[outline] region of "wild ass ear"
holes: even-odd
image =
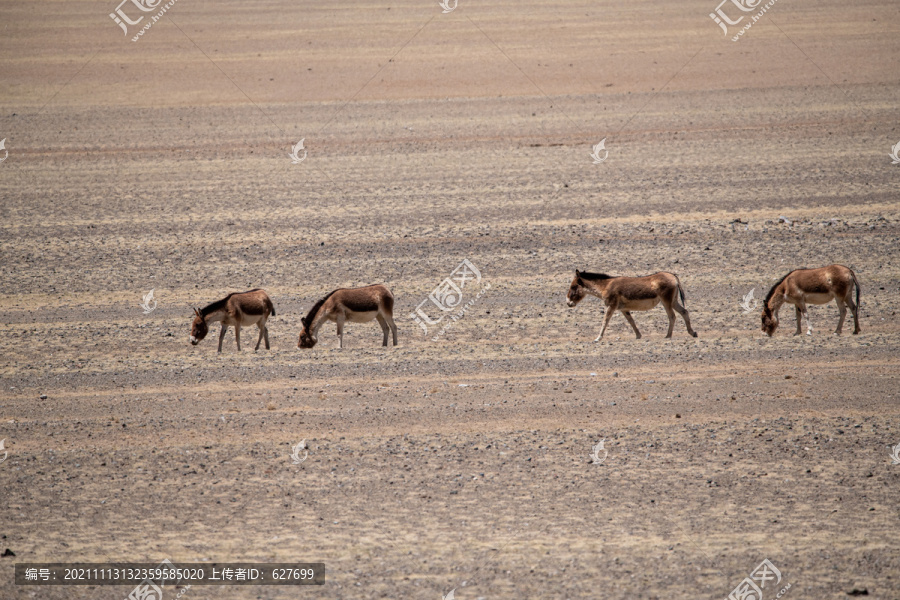
[[[581,273],[576,267],[575,272],[576,276],[579,277],[581,276]]]
[[[197,317],[201,317],[202,319],[202,315],[200,312],[196,307],[192,307],[194,312]]]

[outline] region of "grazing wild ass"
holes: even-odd
[[[662,301],[670,322],[666,338],[671,338],[675,321],[675,311],[681,315],[691,336],[697,337],[697,333],[692,329],[688,313],[684,306],[684,293],[677,275],[665,271],[642,277],[613,277],[605,274],[589,273],[576,270],[575,275],[567,295],[567,305],[574,308],[588,293],[597,296],[605,302],[607,310],[603,327],[595,342],[602,339],[613,313],[617,310],[621,311],[635,332],[637,339],[642,337],[631,315],[631,311],[645,311],[653,308]],[[681,302],[677,301],[680,294]]]
[[[317,342],[317,334],[320,327],[328,320],[336,323],[341,349],[343,346],[342,336],[345,322],[366,323],[376,318],[383,331],[383,346],[387,346],[389,328],[393,335],[393,345],[397,346],[397,329],[393,319],[394,297],[384,285],[377,284],[358,288],[343,288],[334,290],[316,303],[302,320],[302,327],[298,342],[298,348],[312,348]]]
[[[860,333],[859,318],[859,308],[860,286],[854,272],[846,266],[834,264],[829,266],[812,269],[798,269],[788,273],[772,287],[765,299],[762,317],[762,330],[769,336],[773,335],[778,326],[778,311],[785,302],[795,305],[797,325],[794,335],[800,335],[802,316],[805,315],[807,320],[807,335],[811,335],[812,330],[807,304],[823,305],[834,299],[838,306],[840,317],[835,333],[840,336],[845,318],[848,304],[852,312],[854,320],[854,335]],[[856,302],[852,297],[854,286],[856,291]]]
[[[259,329],[259,338],[256,345],[255,350],[259,349],[260,341],[265,340],[265,349],[270,348],[266,322],[270,315],[275,317],[275,311],[272,301],[263,289],[255,289],[241,293],[233,293],[199,310],[194,308],[195,317],[192,326],[190,341],[193,345],[197,345],[209,333],[209,323],[220,321],[222,325],[218,345],[218,352],[222,352],[222,341],[229,325],[235,326],[235,337],[238,351],[241,351],[240,338],[240,330],[241,326],[257,325]]]

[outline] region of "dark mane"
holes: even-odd
[[[604,273],[598,273],[580,272],[579,277],[585,280],[593,281],[600,280],[611,279],[615,277]]]
[[[326,301],[338,290],[336,289],[329,293],[314,304],[307,315],[301,319],[302,323],[308,328],[312,320],[317,312]]]
[[[205,316],[211,313],[225,308],[229,299],[234,295],[253,292],[262,290],[260,288],[256,288],[245,292],[234,292],[229,294],[225,297],[210,304],[200,310],[201,315]]]

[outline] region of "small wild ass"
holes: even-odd
[[[275,317],[275,311],[272,301],[263,289],[255,289],[241,293],[233,293],[199,310],[194,308],[195,317],[192,326],[190,341],[193,345],[197,345],[209,333],[209,323],[220,321],[222,325],[218,345],[218,352],[222,352],[222,341],[229,325],[235,326],[235,336],[238,351],[241,351],[240,338],[240,330],[241,326],[257,325],[259,329],[259,338],[256,345],[255,350],[259,349],[260,341],[265,340],[265,349],[270,348],[266,322],[270,315]]]
[[[631,311],[645,311],[653,308],[662,302],[668,316],[669,324],[666,338],[672,338],[676,311],[681,315],[691,336],[697,337],[697,333],[692,329],[688,313],[684,306],[685,296],[678,277],[672,273],[661,272],[641,277],[615,277],[605,274],[589,273],[576,270],[575,275],[567,295],[567,305],[574,308],[588,293],[598,297],[606,303],[607,311],[602,329],[595,341],[601,340],[613,314],[617,310],[621,311],[635,332],[637,339],[642,337],[631,315]],[[681,302],[677,301],[680,294]]]
[[[317,342],[317,334],[321,326],[328,320],[336,323],[341,349],[343,346],[343,329],[345,322],[366,323],[376,318],[383,331],[383,346],[387,346],[389,328],[393,335],[393,345],[397,346],[397,329],[393,319],[394,298],[391,292],[383,285],[378,284],[357,288],[342,288],[333,291],[317,302],[302,320],[302,327],[298,342],[298,348],[312,348]]]
[[[812,269],[798,269],[788,273],[772,287],[765,299],[762,317],[762,329],[768,336],[772,336],[779,325],[778,313],[782,305],[787,302],[795,306],[797,325],[794,335],[800,335],[802,316],[805,315],[807,320],[807,335],[811,335],[812,330],[807,304],[819,305],[826,304],[834,299],[837,304],[840,315],[835,334],[840,335],[845,318],[848,304],[852,312],[855,326],[853,334],[860,333],[859,318],[859,308],[860,286],[854,272],[846,266],[834,264],[829,266]],[[856,302],[851,298],[854,286],[856,291]]]

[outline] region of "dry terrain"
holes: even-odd
[[[612,598],[724,598],[767,557],[782,575],[764,588],[764,600],[787,599],[900,598],[900,468],[889,455],[900,442],[900,170],[887,154],[900,140],[900,5],[890,1],[779,0],[735,43],[709,17],[717,2],[470,2],[444,13],[436,0],[338,3],[180,0],[135,43],[109,18],[116,0],[0,4],[0,134],[9,157],[0,164],[0,438],[0,560],[0,599],[122,599],[130,587],[16,587],[15,562],[325,562],[328,582],[322,587],[167,587],[163,598],[427,598]],[[862,282],[861,335],[834,336],[836,305],[812,307],[813,335],[794,336],[794,311],[787,306],[773,339],[760,333],[760,302],[774,282],[791,269],[835,262],[852,267]],[[597,343],[604,306],[594,297],[567,309],[564,296],[576,268],[625,275],[668,270],[680,275],[697,338],[689,337],[680,318],[669,341],[662,307],[634,316],[644,335],[639,341],[619,313]],[[311,351],[296,348],[300,318],[331,289],[380,282],[393,289],[401,344],[383,349],[378,324],[349,324],[341,351],[331,324]],[[269,322],[272,349],[254,352],[256,329],[244,330],[240,354],[230,332],[217,356],[217,329],[196,348],[188,344],[191,308],[250,287],[266,287],[278,312]],[[422,331],[409,315],[465,258],[481,272],[461,290],[465,315]],[[594,164],[591,148],[605,138],[604,161]],[[301,439],[308,445],[299,465],[289,455]],[[757,303],[748,313],[739,304],[752,289]],[[300,164],[288,156],[301,137]],[[139,306],[153,289],[155,310]]]

